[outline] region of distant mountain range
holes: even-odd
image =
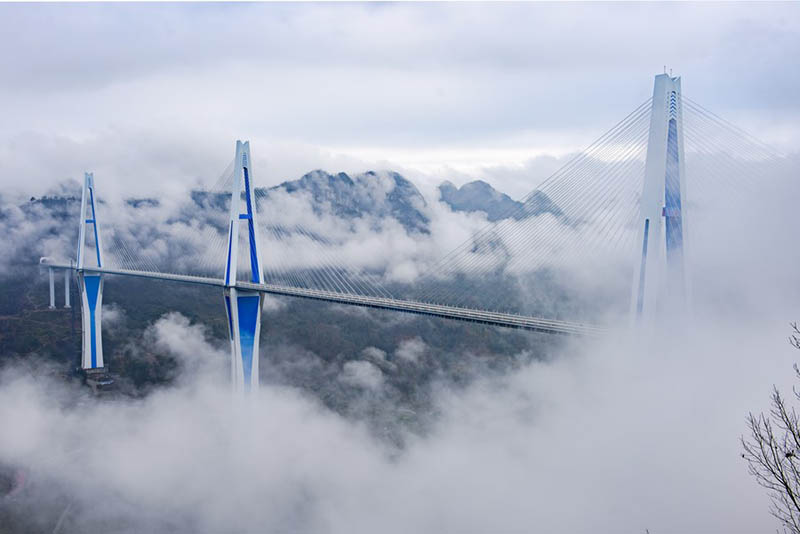
[[[396,172],[379,172],[369,171],[352,177],[343,172],[333,175],[321,170],[315,170],[294,181],[289,181],[265,190],[268,195],[278,189],[290,194],[299,193],[309,193],[313,202],[312,208],[318,213],[325,209],[330,209],[333,214],[342,218],[355,218],[369,215],[378,218],[393,217],[409,232],[428,233],[429,218],[424,213],[427,206],[425,199],[412,183]]]
[[[308,194],[315,213],[329,212],[340,218],[351,219],[369,216],[376,219],[395,218],[409,233],[429,233],[428,204],[414,184],[398,173],[391,171],[376,172],[370,171],[352,176],[342,172],[334,174],[321,170],[314,170],[293,181],[287,181],[270,188],[260,188],[260,192],[268,196],[278,190],[290,194]],[[536,192],[522,202],[514,200],[485,182],[478,180],[457,187],[447,180],[438,187],[439,200],[456,212],[483,212],[491,223],[508,218],[518,220],[545,213],[563,217],[561,209],[544,193]],[[63,220],[80,202],[77,197],[54,195],[31,199],[26,211],[42,209]],[[229,201],[227,192],[191,191],[191,200],[194,205],[220,213],[227,212]],[[150,198],[129,198],[124,202],[133,209],[159,207],[159,200]],[[187,206],[177,218],[191,218],[191,208]]]
[[[389,171],[380,173],[371,171],[353,176],[343,173],[333,175],[321,170],[315,170],[294,181],[288,181],[266,190],[267,194],[276,190],[282,190],[290,194],[301,192],[310,193],[316,212],[324,208],[332,210],[335,215],[345,218],[361,217],[368,215],[380,218],[388,216],[394,217],[410,232],[428,233],[429,217],[424,213],[428,203],[413,184],[398,173]],[[523,202],[516,201],[483,181],[474,181],[457,188],[450,182],[446,181],[439,186],[439,200],[457,212],[484,212],[488,220],[493,222],[507,218],[521,219],[544,213],[563,216],[561,209],[544,193],[536,192]]]
[[[439,187],[441,201],[450,206],[453,211],[464,212],[482,211],[486,214],[489,221],[496,221],[505,218],[519,209],[523,205],[512,199],[507,195],[496,190],[486,182],[477,180],[457,188],[449,181],[442,183]]]
[[[451,207],[452,211],[465,212],[485,212],[488,220],[493,222],[508,218],[513,218],[517,220],[544,213],[550,213],[556,216],[562,216],[563,214],[559,207],[544,193],[537,191],[522,202],[513,200],[507,195],[496,190],[492,186],[485,182],[477,180],[457,188],[448,180],[439,186],[441,200]]]

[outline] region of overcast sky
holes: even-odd
[[[153,189],[183,188],[192,181],[212,181],[232,158],[235,138],[251,139],[261,184],[274,184],[314,169],[355,171],[373,167],[402,169],[423,185],[445,179],[484,178],[517,197],[533,187],[559,163],[551,159],[584,147],[651,95],[653,76],[666,68],[682,76],[684,93],[784,151],[793,152],[800,142],[800,68],[800,4],[417,4],[324,4],[94,4],[43,5],[9,4],[0,6],[0,97],[0,183],[6,191],[40,192],[56,181],[93,169],[108,188],[142,195]]]

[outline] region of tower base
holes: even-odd
[[[108,371],[105,367],[98,368],[84,369],[82,371],[84,383],[90,388],[95,395],[111,392],[115,389],[115,382]]]
[[[226,288],[224,294],[229,326],[229,331],[231,346],[231,372],[234,389],[242,391],[252,391],[259,388],[259,343],[261,320],[261,313],[263,305],[263,294],[256,292],[238,290],[234,288]]]

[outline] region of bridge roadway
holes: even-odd
[[[235,287],[241,290],[256,291],[271,294],[311,299],[347,305],[390,310],[484,324],[515,329],[553,334],[591,336],[599,336],[605,331],[601,327],[558,320],[550,320],[521,315],[486,311],[446,305],[426,303],[382,297],[370,297],[322,290],[246,282],[238,282]],[[210,286],[225,287],[223,279],[185,275],[118,269],[84,267],[83,272],[98,273],[183,282]],[[39,265],[50,268],[75,270],[74,266],[65,264],[49,263],[43,261]]]

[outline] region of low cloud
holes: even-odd
[[[425,353],[427,346],[422,339],[418,337],[414,337],[402,341],[394,353],[395,357],[400,360],[411,363],[417,363],[421,356]]]
[[[342,373],[339,378],[343,383],[371,390],[379,390],[383,383],[383,375],[380,369],[373,364],[367,361],[349,361],[344,364]]]
[[[104,329],[114,329],[123,326],[127,320],[125,309],[117,304],[113,303],[109,304],[103,305],[102,310],[102,325]],[[78,303],[74,305],[80,305]]]
[[[44,531],[60,520],[62,533],[102,529],[107,532],[173,531],[178,532],[258,531],[397,532],[522,532],[534,528],[549,532],[750,532],[771,527],[766,498],[749,476],[737,452],[746,412],[766,406],[771,385],[788,386],[796,353],[785,341],[785,326],[762,317],[743,330],[730,323],[696,323],[679,342],[672,334],[638,341],[618,332],[602,342],[572,344],[549,362],[532,361],[510,373],[480,378],[465,388],[439,387],[434,397],[435,424],[423,435],[409,435],[401,448],[375,438],[357,418],[339,416],[291,387],[266,386],[248,399],[232,398],[223,365],[190,374],[175,387],[155,391],[143,400],[98,400],[31,370],[7,369],[0,379],[0,421],[5,431],[0,436],[0,463],[25,474],[26,483],[14,497],[0,500],[1,511]],[[227,362],[227,355],[185,318],[172,313],[153,324],[146,337],[166,353],[185,360]],[[345,363],[340,379],[362,388],[379,388],[381,370],[364,360]],[[38,502],[38,513],[22,518],[14,514]],[[395,355],[421,344],[409,339],[396,348]]]
[[[263,312],[268,313],[276,312],[286,308],[287,304],[286,300],[284,298],[276,297],[271,295],[265,294],[264,297]]]

